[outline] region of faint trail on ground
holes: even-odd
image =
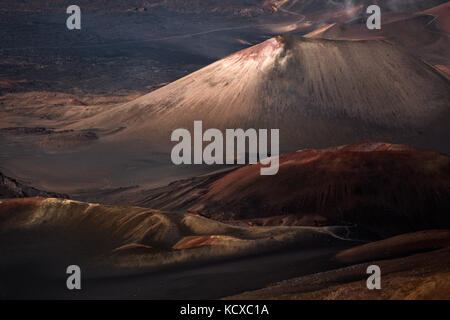
[[[428,30],[426,27],[430,25],[436,21],[439,17],[439,15],[435,15],[433,19],[426,24],[424,30],[430,33],[439,34],[443,35],[447,37],[450,37],[450,35],[444,32],[434,31]]]
[[[347,241],[358,241],[363,242],[365,241],[350,238],[351,231],[349,226],[344,226],[346,233],[344,237],[338,235],[330,230],[326,228],[321,228],[321,231],[324,233],[328,234],[337,239]]]

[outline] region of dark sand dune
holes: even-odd
[[[223,250],[217,250],[218,255],[233,255],[239,252],[254,253],[292,244],[308,247],[320,246],[335,241],[339,242],[346,241],[345,237],[351,230],[346,227],[326,227],[322,228],[304,227],[297,227],[243,228],[229,225],[192,214],[185,214],[173,213],[139,207],[109,206],[63,199],[49,198],[27,198],[25,199],[3,199],[0,203],[0,231],[4,233],[15,231],[20,232],[46,230],[50,232],[62,232],[73,233],[72,237],[80,237],[88,235],[92,231],[91,238],[102,238],[104,243],[108,242],[111,252],[124,251],[142,248],[164,250],[215,247],[219,247]]]
[[[208,175],[172,183],[166,187],[150,190],[131,191],[111,200],[124,202],[129,201],[139,205],[167,210],[194,210],[215,219],[226,220],[244,220],[255,224],[272,225],[312,225],[355,224],[366,230],[381,236],[385,236],[429,228],[448,228],[450,224],[450,158],[446,155],[433,151],[424,151],[405,146],[380,143],[365,143],[322,150],[306,150],[280,155],[280,170],[276,176],[260,176],[260,165],[248,165],[235,170]]]
[[[435,69],[418,59],[407,54],[395,46],[383,41],[336,41],[288,36],[280,36],[236,53],[151,93],[135,100],[74,124],[69,128],[82,129],[127,127],[118,134],[107,137],[106,141],[118,143],[125,149],[130,141],[143,147],[167,148],[172,145],[169,140],[171,132],[177,128],[193,128],[193,120],[203,120],[203,128],[280,128],[280,150],[291,151],[307,147],[322,147],[366,141],[389,141],[436,149],[445,152],[449,151],[445,137],[450,135],[448,126],[449,120],[450,82]]]
[[[67,200],[30,198],[0,201],[0,272],[0,298],[99,298],[208,299],[221,298],[251,291],[235,298],[365,298],[368,294],[364,280],[367,276],[365,269],[373,261],[381,266],[383,273],[383,290],[377,293],[383,297],[411,298],[424,296],[430,298],[448,297],[449,230],[434,230],[391,238],[378,242],[363,244],[348,237],[350,229],[343,227],[313,228],[309,227],[261,227],[239,228],[193,215],[171,213],[136,207],[105,206]],[[78,264],[82,270],[82,291],[70,291],[65,288],[67,265]],[[271,284],[287,279],[279,285]],[[373,294],[367,298],[378,298]],[[255,292],[250,290],[266,288]]]
[[[407,234],[360,246],[345,250],[336,255],[336,259],[341,260],[345,257],[346,262],[353,266],[284,281],[259,290],[253,291],[230,297],[229,299],[321,299],[327,300],[366,299],[420,300],[439,299],[449,300],[450,296],[450,250],[449,246],[450,234],[449,230],[430,230],[422,232]],[[367,276],[366,269],[371,264],[377,264],[381,270],[381,290],[367,290],[366,283]]]
[[[100,297],[119,298],[216,298],[269,284],[274,281],[331,267],[335,262],[328,263],[328,259],[342,249],[361,243],[348,238],[350,230],[346,227],[313,228],[309,227],[265,227],[241,228],[189,214],[177,214],[136,207],[106,206],[59,199],[28,198],[0,200],[0,272],[0,294],[1,298],[74,297],[96,298]],[[70,264],[80,265],[83,273],[83,289],[81,293],[71,292],[65,289],[65,269]],[[261,276],[243,281],[242,274],[256,272]],[[308,265],[303,268],[296,267],[300,261],[308,261]],[[272,270],[280,270],[275,275]]]

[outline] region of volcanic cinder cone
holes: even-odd
[[[175,128],[187,128],[192,130],[194,120],[203,120],[203,128],[253,128],[280,129],[280,147],[283,152],[308,147],[324,147],[370,140],[380,140],[405,143],[449,152],[449,145],[444,137],[450,136],[449,122],[450,81],[431,66],[384,41],[339,41],[319,39],[310,39],[294,36],[279,36],[231,55],[149,94],[77,124],[78,128],[126,128],[108,139],[129,142],[143,141],[147,145],[171,146],[170,135]]]
[[[448,38],[450,31],[450,2],[443,4],[425,11],[409,14],[399,15],[384,19],[380,30],[369,30],[366,25],[366,19],[362,18],[353,22],[348,24],[342,23],[333,23],[322,27],[309,33],[304,37],[311,38],[318,38],[338,40],[361,39],[368,40],[379,39],[383,39],[401,46],[440,69],[450,74],[450,58],[448,52],[450,52],[450,42]]]
[[[224,220],[250,220],[258,224],[273,225],[338,225],[349,224],[356,225],[377,235],[386,236],[425,229],[449,228],[450,222],[450,157],[439,152],[415,149],[408,146],[383,143],[369,142],[359,144],[343,146],[320,150],[304,150],[283,154],[279,157],[280,165],[278,174],[273,176],[260,176],[260,164],[244,166],[236,170],[179,181],[164,187],[146,191],[128,196],[137,205],[166,210],[191,210],[215,219]]]

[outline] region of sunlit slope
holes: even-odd
[[[377,0],[376,2],[368,0],[345,1],[343,0],[324,0],[320,1],[314,0],[283,0],[279,1],[271,1],[282,3],[284,8],[295,12],[312,13],[325,11],[348,9],[358,6],[364,7],[364,9],[371,5],[376,4],[380,6],[383,12],[407,12],[423,10],[442,3],[446,0],[429,0],[425,1],[421,0]]]
[[[391,17],[382,20],[381,30],[369,30],[366,25],[366,19],[362,19],[356,20],[351,23],[332,23],[311,32],[304,37],[311,38],[318,38],[340,40],[346,40],[351,39],[355,40],[362,39],[370,40],[377,39],[384,39],[406,48],[408,52],[420,57],[444,71],[447,71],[450,65],[450,60],[448,52],[450,51],[450,42],[448,36],[450,32],[450,2],[443,4],[425,11]]]
[[[0,231],[1,235],[17,232],[41,232],[42,239],[37,242],[43,244],[47,235],[63,233],[67,236],[60,238],[61,244],[73,237],[96,240],[91,246],[102,245],[103,253],[108,253],[139,248],[161,251],[169,251],[200,247],[219,247],[224,250],[210,253],[214,255],[222,255],[255,252],[268,250],[283,246],[295,245],[299,248],[304,248],[324,245],[333,241],[342,241],[341,236],[348,234],[348,229],[344,227],[315,228],[305,227],[240,228],[191,214],[183,214],[166,212],[137,207],[108,206],[54,198],[28,198],[26,199],[10,199],[0,201]],[[11,238],[9,243],[14,243]]]
[[[260,286],[261,282],[248,282],[246,274],[253,269],[264,274],[258,277],[266,285],[272,281],[284,279],[290,275],[323,270],[333,267],[335,263],[329,263],[329,258],[341,250],[362,242],[352,240],[354,235],[348,227],[315,228],[311,227],[260,227],[244,228],[232,226],[190,214],[171,213],[136,207],[107,206],[60,199],[27,198],[27,199],[0,200],[0,264],[3,277],[0,278],[0,296],[6,298],[29,297],[41,297],[50,298],[73,297],[74,292],[66,289],[66,267],[75,264],[82,269],[82,291],[76,293],[78,297],[91,298],[191,298],[205,297],[216,298]],[[283,270],[283,266],[292,266],[296,261],[304,262],[292,268]]]
[[[400,142],[445,151],[449,148],[443,136],[448,135],[450,88],[449,81],[432,67],[389,43],[382,41],[336,41],[288,36],[274,38],[231,55],[183,78],[133,101],[116,107],[73,125],[74,128],[125,128],[117,134],[106,138],[112,141],[141,143],[166,148],[170,145],[170,133],[177,128],[192,128],[194,120],[202,120],[204,128],[280,128],[281,150],[291,151],[306,147],[321,147],[358,142],[367,140]]]

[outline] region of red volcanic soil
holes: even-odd
[[[450,157],[434,151],[419,150],[406,146],[381,143],[365,143],[322,150],[306,150],[280,155],[279,173],[273,176],[260,176],[260,165],[247,165],[231,172],[173,183],[167,187],[157,189],[137,195],[138,205],[169,210],[182,210],[191,209],[215,219],[224,220],[249,220],[256,224],[315,225],[326,225],[347,224],[361,226],[365,230],[380,236],[385,236],[424,229],[435,228],[444,228],[450,226]]]
[[[325,218],[328,223],[340,223],[347,221],[354,223],[385,224],[389,219],[396,227],[403,220],[402,215],[408,215],[411,223],[417,227],[423,223],[423,228],[439,225],[438,221],[449,223],[450,195],[450,157],[435,152],[419,151],[406,147],[383,144],[363,144],[322,151],[308,150],[280,155],[280,168],[277,175],[269,177],[260,175],[260,165],[248,166],[239,169],[225,176],[212,184],[203,199],[214,204],[212,212],[232,211],[236,214],[234,218],[252,218],[283,214],[295,214],[301,216],[308,214],[315,214]],[[439,208],[441,216],[434,216],[434,209]],[[405,225],[405,232],[409,226]]]
[[[153,249],[153,248],[154,247],[143,244],[135,243],[130,243],[132,244],[127,244],[116,248],[112,251],[113,253],[122,252],[145,252],[145,251]]]
[[[0,90],[3,89],[8,89],[20,87],[23,85],[30,83],[30,81],[26,79],[16,80],[0,78]]]
[[[450,2],[446,2],[446,3],[424,11],[421,13],[431,15],[437,18],[442,28],[442,29],[445,33],[450,34]]]
[[[294,11],[312,13],[317,12],[321,13],[336,10],[340,10],[352,8],[355,6],[362,6],[365,10],[369,5],[376,4],[382,8],[382,12],[388,13],[395,12],[417,12],[440,4],[443,0],[429,0],[425,1],[421,0],[396,1],[388,0],[368,0],[346,1],[334,1],[300,0],[282,0],[280,1],[272,1],[275,2],[284,3],[284,8]]]
[[[382,20],[382,25],[380,30],[368,30],[364,19],[352,23],[346,24],[335,23],[327,25],[306,35],[309,38],[318,38],[348,40],[352,39],[357,40],[368,39],[366,40],[384,39],[407,48],[411,52],[421,57],[434,65],[442,65],[446,67],[450,67],[450,62],[448,58],[448,53],[450,50],[450,42],[448,38],[450,33],[450,2],[446,3],[430,9],[412,14],[399,14],[391,16]],[[445,67],[440,69],[445,71]]]

